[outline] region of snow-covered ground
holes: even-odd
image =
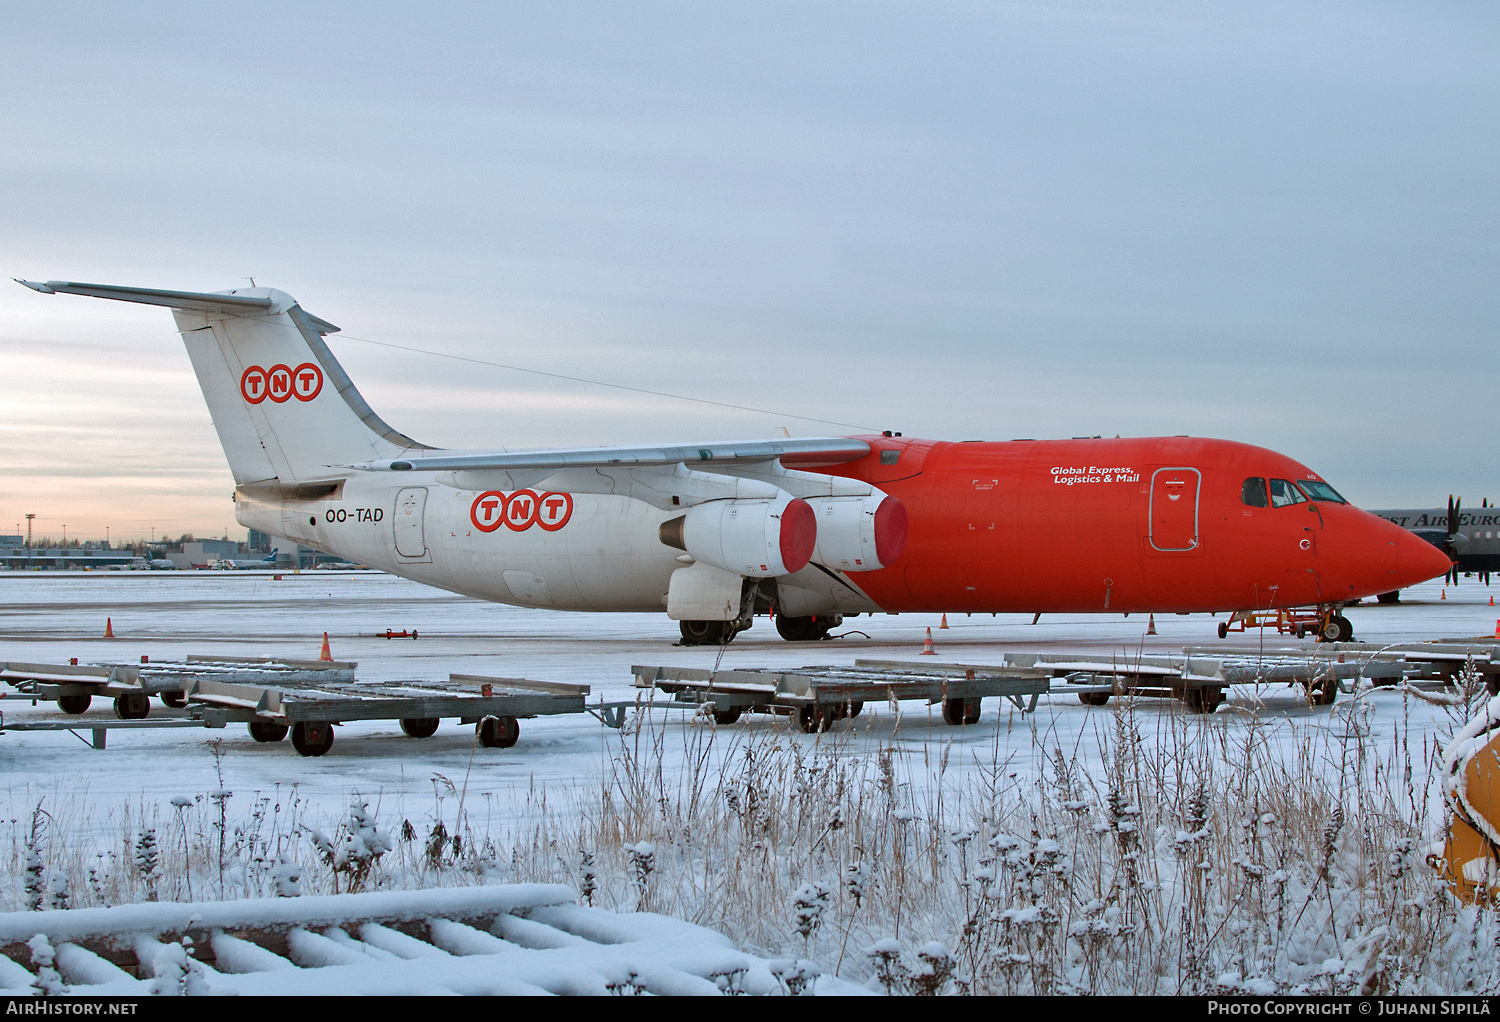
[[[0,662],[114,662],[180,659],[189,654],[314,658],[326,630],[336,659],[358,661],[361,681],[445,678],[450,672],[589,684],[595,699],[633,699],[632,664],[714,667],[719,649],[675,647],[676,626],[662,615],[582,615],[483,604],[378,573],[184,573],[0,574]],[[454,808],[463,799],[466,831],[504,848],[537,819],[545,796],[557,811],[588,814],[599,789],[620,783],[617,758],[643,731],[612,732],[587,715],[522,720],[519,744],[508,750],[475,748],[472,729],[447,720],[432,739],[408,739],[393,720],[340,726],[333,749],[324,758],[302,759],[287,744],[259,745],[237,724],[225,730],[114,731],[101,752],[65,732],[0,735],[0,774],[13,863],[19,860],[39,804],[76,845],[93,829],[102,848],[119,841],[123,813],[157,821],[167,846],[174,804],[228,802],[228,826],[248,826],[258,797],[295,811],[310,825],[332,831],[358,791],[391,830],[409,821],[420,839],[439,821],[457,829]],[[947,727],[934,707],[869,705],[860,719],[838,723],[830,737],[789,732],[785,719],[747,718],[718,732],[703,754],[704,720],[680,711],[654,711],[647,734],[663,773],[682,777],[737,762],[755,735],[768,735],[791,757],[894,758],[905,764],[903,797],[918,815],[951,793],[994,789],[999,771],[1015,785],[1043,775],[1063,749],[1081,774],[1104,772],[1116,717],[1112,707],[1084,707],[1075,696],[1053,696],[1026,719],[998,700],[988,700],[977,726]],[[950,617],[945,631],[934,614],[850,619],[832,642],[789,644],[763,619],[727,647],[723,668],[853,664],[853,658],[914,659],[930,626],[941,662],[987,663],[1004,651],[1170,652],[1189,645],[1242,649],[1296,645],[1292,637],[1249,633],[1218,640],[1215,620],[1205,615],[1157,618],[1155,636],[1145,636],[1146,618],[1112,616]],[[1237,688],[1208,724],[1214,740],[1184,738],[1182,707],[1165,700],[1140,700],[1132,724],[1143,744],[1216,761],[1175,767],[1221,775],[1231,768],[1223,759],[1246,734],[1294,759],[1311,739],[1347,740],[1354,700],[1345,693],[1334,707],[1309,707],[1299,691]],[[1429,583],[1406,592],[1400,605],[1363,604],[1346,611],[1359,641],[1386,642],[1494,636],[1500,611],[1489,603],[1493,591],[1466,579],[1458,588]],[[1435,803],[1421,810],[1434,746],[1455,729],[1451,711],[1388,689],[1364,690],[1358,698],[1360,726],[1370,749],[1411,748],[1413,811],[1435,822]],[[4,702],[5,719],[61,717],[53,705]],[[773,936],[723,924],[759,952],[792,953]],[[525,880],[514,848],[509,863],[495,862],[495,879]],[[626,891],[601,891],[600,903],[635,907]],[[1337,787],[1338,763],[1321,756],[1319,775]],[[78,721],[114,718],[105,700]],[[418,640],[379,638],[387,628],[419,632]],[[557,861],[576,859],[577,849],[554,850]],[[108,617],[116,638],[101,639]],[[714,924],[699,907],[695,921]]]
[[[561,613],[483,603],[382,574],[317,572],[290,574],[184,572],[179,573],[0,573],[0,660],[60,663],[183,659],[188,654],[316,658],[325,630],[336,659],[357,661],[360,681],[432,679],[458,673],[589,684],[593,699],[633,699],[632,664],[713,667],[718,648],[674,646],[678,629],[662,615]],[[431,771],[462,774],[471,761],[472,729],[447,720],[432,739],[409,740],[394,722],[353,723],[338,729],[334,749],[322,759],[300,761],[287,744],[259,746],[236,724],[223,733],[190,730],[113,732],[106,752],[96,753],[67,734],[8,734],[0,739],[0,777],[11,797],[62,788],[104,798],[191,793],[217,785],[212,758],[203,753],[204,740],[222,734],[230,751],[227,773],[244,790],[297,782],[306,798],[327,799],[333,813],[340,812],[352,784],[402,801],[407,813],[425,812]],[[1141,616],[1046,615],[1034,627],[1028,617],[951,616],[944,632],[936,614],[850,618],[835,641],[784,643],[764,618],[734,640],[721,660],[724,668],[851,664],[855,658],[909,659],[920,653],[925,632],[931,626],[940,661],[987,663],[1006,650],[1061,650],[1112,653],[1168,652],[1192,645],[1255,650],[1263,637],[1257,631],[1218,640],[1215,620],[1205,615],[1160,617],[1151,637]],[[514,749],[485,751],[474,761],[470,787],[578,779],[594,773],[615,736],[590,716],[526,719]],[[1400,605],[1363,604],[1346,610],[1359,641],[1390,642],[1494,635],[1499,610],[1487,602],[1497,592],[1468,581],[1456,588],[1429,583],[1406,592]],[[999,700],[988,700],[980,723],[961,732],[907,703],[899,740],[914,746],[950,742],[990,752],[999,726],[1008,752],[1030,753],[1030,729],[1019,730]],[[1258,700],[1271,720],[1292,724],[1326,719],[1330,708],[1308,708],[1295,691],[1233,689],[1220,714]],[[1042,700],[1034,726],[1064,741],[1095,723],[1100,713],[1068,696]],[[1404,713],[1421,735],[1446,725],[1445,714],[1430,708],[1409,710],[1397,693],[1374,693],[1376,734]],[[875,740],[889,740],[896,723],[887,707],[871,706],[856,723]],[[7,717],[61,717],[54,705],[0,704]],[[109,702],[98,698],[80,721],[114,718]],[[418,631],[418,640],[375,637],[387,629]],[[1268,632],[1265,647],[1296,646],[1297,640]],[[1152,701],[1146,712],[1172,714],[1173,703]],[[101,639],[108,617],[116,638]]]

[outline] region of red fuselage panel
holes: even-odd
[[[853,579],[886,611],[1031,612],[1218,611],[1331,603],[1398,589],[1444,573],[1448,559],[1413,535],[1349,504],[1305,501],[1281,507],[1253,507],[1242,500],[1244,479],[1319,480],[1308,468],[1272,451],[1231,441],[1167,438],[951,443],[862,436],[873,446],[870,456],[821,471],[869,481],[904,502],[910,519],[906,547],[895,564]]]

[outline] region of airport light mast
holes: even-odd
[[[25,514],[27,524],[26,543],[26,550],[27,568],[31,566],[32,523],[36,515],[36,513]]]

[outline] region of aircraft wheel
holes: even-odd
[[[1221,640],[1227,638],[1228,632],[1228,625],[1224,622],[1220,622],[1217,627],[1218,636]]]
[[[729,621],[691,621],[685,620],[679,622],[683,645],[717,645],[730,641],[736,633]]]
[[[334,737],[332,722],[314,721],[316,722],[298,722],[291,729],[292,743],[297,752],[303,756],[312,757],[322,756],[332,747]]]
[[[290,730],[286,725],[270,721],[254,721],[247,724],[250,736],[258,743],[276,743],[282,741]]]
[[[510,748],[517,743],[519,735],[519,722],[514,716],[491,716],[483,719],[478,726],[477,731],[479,743],[488,748]]]
[[[148,716],[150,707],[149,698],[143,693],[128,693],[115,697],[114,702],[114,712],[119,719],[126,720],[144,719]]]
[[[169,691],[158,693],[158,697],[164,706],[172,708],[184,708],[187,704],[187,698],[185,693]]]
[[[62,712],[72,715],[82,714],[87,711],[91,703],[91,695],[87,694],[80,695],[67,695],[58,697],[56,701],[59,708]]]
[[[1400,591],[1398,590],[1378,594],[1376,598],[1378,603],[1383,604],[1397,604],[1400,600]]]
[[[977,722],[980,718],[982,700],[977,697],[943,699],[943,719],[950,725],[969,725]]]
[[[712,711],[712,717],[716,725],[730,725],[736,722],[742,714],[743,708],[737,706],[722,710],[716,710]]]
[[[1343,615],[1332,615],[1323,624],[1318,632],[1319,641],[1328,642],[1349,642],[1352,638],[1352,625]]]
[[[408,718],[399,720],[401,729],[407,736],[415,738],[427,738],[434,734],[439,727],[439,718]]]
[[[1212,714],[1224,700],[1223,689],[1218,687],[1188,688],[1184,694],[1183,700],[1188,712],[1208,714]]]
[[[1081,703],[1088,706],[1102,706],[1108,703],[1111,693],[1105,692],[1082,692],[1077,695]]]

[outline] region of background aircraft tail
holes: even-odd
[[[237,486],[262,499],[313,497],[330,492],[347,473],[335,466],[396,457],[429,448],[390,428],[365,402],[322,338],[339,328],[305,312],[289,294],[271,288],[253,287],[214,293],[182,292],[53,281],[20,283],[44,293],[68,293],[170,307],[183,338]]]

